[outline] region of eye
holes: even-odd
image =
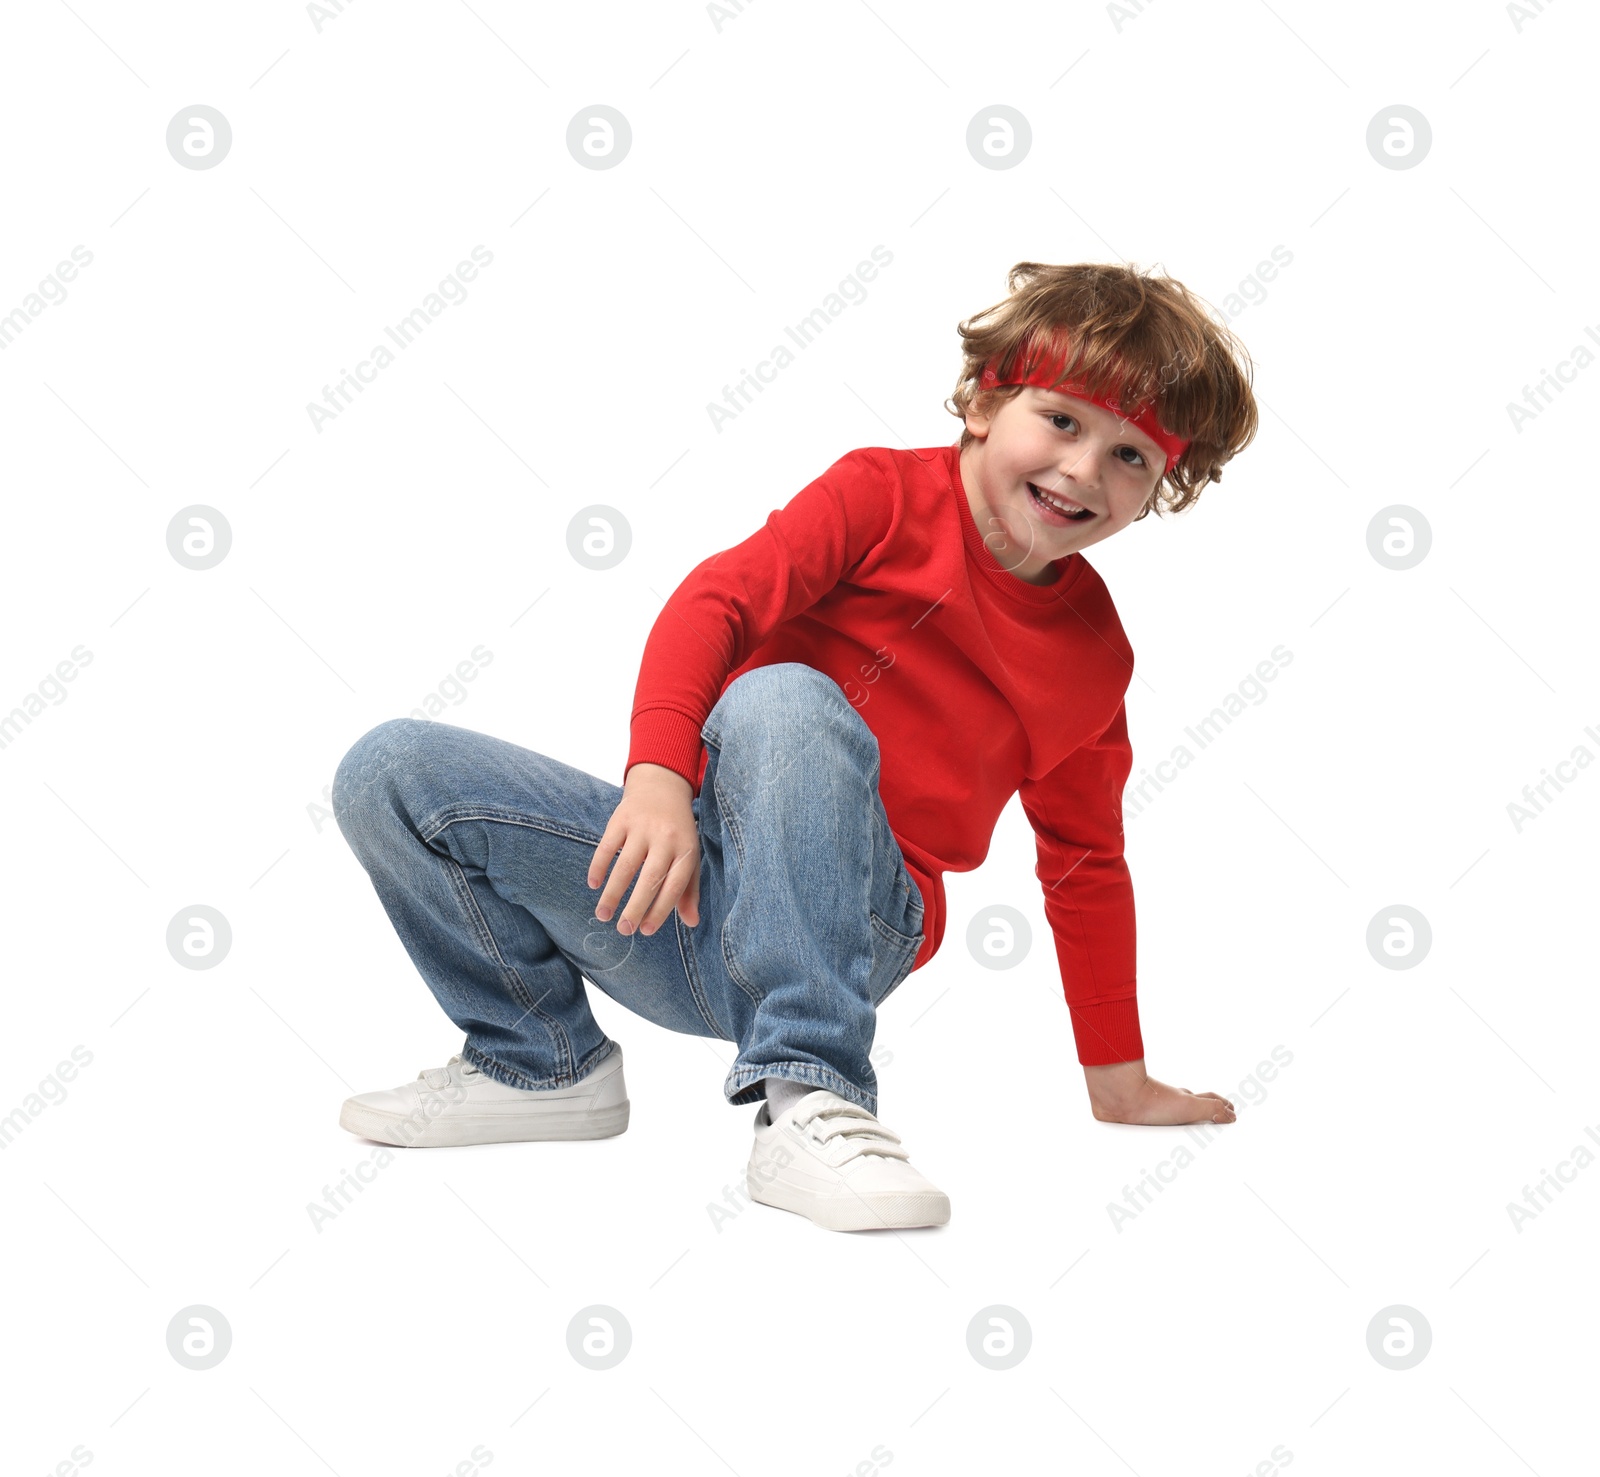
[[[1131,452],[1135,460],[1127,465],[1147,466],[1146,458],[1134,447],[1125,444],[1117,450]],[[1076,426],[1075,418],[1065,413],[1052,413],[1048,417],[1053,423],[1057,421],[1067,421],[1070,425]],[[1068,428],[1057,425],[1056,429],[1064,431]]]

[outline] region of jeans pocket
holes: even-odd
[[[906,897],[906,910],[903,927],[915,933],[920,944],[923,937],[923,923],[925,916],[925,903],[920,891],[902,862],[902,872],[901,881]]]
[[[881,947],[884,963],[874,969],[875,976],[881,971],[888,971],[888,977],[875,999],[875,1005],[881,1005],[905,979],[911,971],[924,939],[923,933],[908,935],[886,922],[876,911],[869,914],[871,924],[878,941],[874,949]]]

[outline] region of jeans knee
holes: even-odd
[[[739,676],[726,689],[708,717],[703,733],[721,749],[725,734],[757,724],[767,724],[787,733],[808,722],[830,722],[839,709],[854,712],[837,683],[826,674],[803,663],[787,662],[757,667]]]
[[[379,723],[356,740],[347,751],[337,767],[331,791],[332,808],[336,821],[342,824],[355,805],[365,797],[372,795],[383,778],[414,755],[432,725],[427,719],[397,718]]]

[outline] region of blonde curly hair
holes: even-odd
[[[1008,298],[957,324],[963,343],[963,369],[946,410],[964,420],[969,413],[989,415],[1023,390],[1021,385],[981,386],[982,370],[993,361],[1003,377],[1041,355],[1061,355],[1065,358],[1054,384],[1081,383],[1095,396],[1121,387],[1119,409],[1124,413],[1152,401],[1162,426],[1191,441],[1179,458],[1164,471],[1138,519],[1153,511],[1179,512],[1193,503],[1207,484],[1221,480],[1223,465],[1253,440],[1260,420],[1252,390],[1253,366],[1242,344],[1193,293],[1172,277],[1147,274],[1132,265],[1089,263],[1056,266],[1022,261],[1008,272]],[[964,449],[976,438],[964,426],[959,446]]]

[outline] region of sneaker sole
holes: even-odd
[[[869,1198],[820,1197],[777,1181],[762,1183],[747,1176],[747,1187],[751,1200],[802,1215],[826,1230],[849,1231],[934,1227],[946,1224],[950,1217],[949,1199],[943,1192],[911,1192],[882,1194]]]
[[[538,1118],[482,1115],[441,1117],[429,1120],[419,1132],[413,1118],[375,1110],[347,1100],[340,1112],[339,1124],[350,1132],[383,1143],[407,1148],[452,1147],[486,1143],[592,1140],[616,1136],[625,1131],[629,1123],[630,1102],[597,1110],[577,1108],[541,1112]]]

